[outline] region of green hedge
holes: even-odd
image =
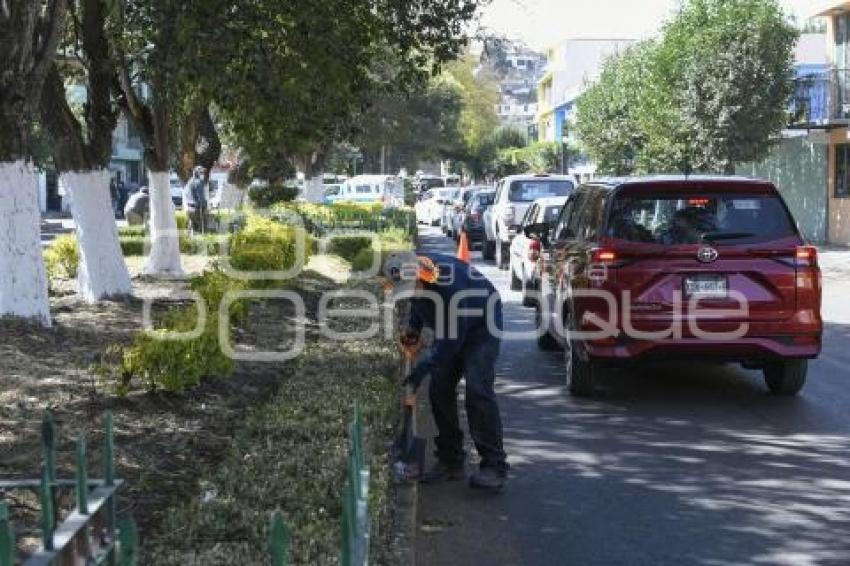
[[[328,253],[336,254],[349,261],[353,261],[362,250],[371,250],[373,241],[373,238],[366,236],[349,235],[351,236],[335,236],[331,238],[328,247]]]
[[[271,219],[250,214],[246,219],[244,227],[230,237],[229,253],[231,266],[242,271],[277,271],[291,269],[296,264],[297,240],[302,237],[305,244],[302,252],[304,256],[302,260],[306,263],[314,248],[311,238],[304,232],[303,228],[284,225]]]

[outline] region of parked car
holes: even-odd
[[[445,187],[445,181],[441,177],[430,175],[419,175],[416,182],[420,193],[424,193],[432,189]]]
[[[483,213],[492,203],[495,195],[495,189],[488,188],[473,193],[463,212],[462,216],[456,216],[454,221],[458,222],[455,232],[465,231],[467,236],[470,249],[477,244],[483,244],[484,236]]]
[[[342,195],[343,184],[324,184],[323,187],[323,198],[322,200],[323,204],[332,204],[337,201],[342,200],[343,196]]]
[[[436,188],[426,192],[414,207],[416,214],[417,222],[428,224],[434,226],[439,226],[442,216],[443,206],[450,196],[456,189],[448,188]]]
[[[442,205],[439,208],[439,220],[438,224],[440,227],[442,232],[447,235],[449,230],[449,223],[450,215],[454,210],[455,204],[460,197],[461,189],[457,188],[450,188],[445,194]]]
[[[746,368],[761,369],[770,392],[782,395],[796,395],[806,382],[807,360],[817,357],[822,347],[821,288],[816,248],[806,245],[784,201],[771,182],[731,177],[644,178],[587,184],[571,195],[550,233],[544,225],[526,227],[526,234],[548,239],[537,314],[543,331],[539,342],[544,348],[556,344],[564,348],[567,383],[573,395],[592,394],[601,367],[611,363],[631,366],[644,361],[684,359],[742,363]],[[600,320],[612,321],[612,331],[590,336],[585,332],[600,329]]]
[[[183,189],[184,185],[176,173],[171,173],[169,177],[170,194],[174,206],[179,209],[182,207],[183,197]]]
[[[509,269],[511,277],[511,290],[522,290],[522,305],[527,306],[534,306],[534,292],[539,285],[540,275],[538,271],[538,266],[541,249],[540,237],[531,237],[525,234],[524,229],[529,226],[542,224],[553,225],[557,219],[568,197],[545,197],[534,201],[527,211],[520,223],[520,230],[510,244]]]
[[[539,198],[569,195],[575,186],[571,177],[563,175],[538,174],[536,175],[518,175],[505,177],[498,183],[494,203],[484,212],[485,240],[482,252],[484,259],[495,259],[499,269],[508,269],[508,263],[510,242],[517,233],[520,221],[533,201]]]
[[[347,180],[340,186],[340,190],[334,201],[347,201],[363,203],[371,203],[380,202],[387,206],[399,206],[403,205],[404,192],[403,183],[400,178],[389,175],[359,175]]]
[[[483,190],[492,190],[491,186],[475,186],[471,185],[461,189],[460,197],[454,201],[454,205],[449,211],[449,217],[447,223],[447,235],[454,238],[457,242],[459,238],[459,234],[463,221],[467,206],[474,195]]]

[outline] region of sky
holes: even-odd
[[[482,24],[488,29],[515,39],[520,39],[533,48],[540,49],[563,39],[579,37],[618,38],[642,38],[652,35],[659,29],[661,24],[679,5],[680,0],[494,0],[482,13]],[[803,22],[825,4],[829,4],[828,0],[779,0],[783,7]]]

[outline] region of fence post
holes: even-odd
[[[54,421],[51,413],[47,410],[43,416],[42,427],[42,440],[43,462],[47,469],[48,485],[48,494],[53,512],[52,523],[55,525],[59,518],[59,511],[56,498],[58,488],[56,484],[56,438]]]
[[[121,521],[119,531],[120,553],[119,566],[136,566],[137,562],[138,534],[136,525],[132,518],[126,518]]]
[[[4,502],[0,502],[0,566],[13,566],[15,553],[15,540],[11,525],[8,508],[8,504]]]
[[[85,435],[81,434],[78,439],[76,447],[76,489],[77,507],[79,512],[84,515],[88,515],[88,479],[86,455],[86,442]]]
[[[273,514],[271,524],[269,542],[271,558],[271,566],[286,566],[288,562],[290,535],[284,523],[283,515],[280,510],[276,510]]]
[[[103,455],[104,477],[104,482],[107,487],[113,487],[115,482],[114,447],[113,424],[113,416],[110,410],[105,412],[104,419],[104,451]],[[105,504],[106,530],[108,538],[111,543],[115,541],[116,525],[116,502],[114,493]],[[113,546],[107,564],[114,565],[116,561],[116,553]]]
[[[50,482],[48,469],[46,464],[42,464],[40,488],[41,518],[42,540],[45,550],[53,550],[53,534],[55,523],[55,519],[52,494],[53,488]]]

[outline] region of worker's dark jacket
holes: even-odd
[[[425,284],[425,290],[437,294],[441,300],[437,302],[426,293],[411,300],[410,327],[420,331],[425,325],[435,330],[435,341],[427,354],[422,356],[410,374],[410,381],[416,386],[431,371],[451,362],[474,341],[493,340],[498,342],[499,338],[488,329],[487,319],[492,321],[490,328],[503,329],[502,307],[498,292],[488,280],[474,267],[452,256],[432,253],[419,253],[430,258],[439,267],[440,277],[435,284]],[[458,301],[456,307],[452,307],[452,298],[459,293],[471,290],[477,294],[463,297]],[[473,311],[468,314],[464,310]]]

